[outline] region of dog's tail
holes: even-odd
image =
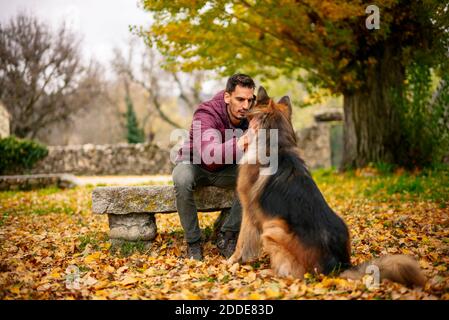
[[[417,261],[413,257],[405,255],[386,255],[361,264],[345,271],[339,275],[343,278],[357,280],[362,278],[365,275],[372,275],[376,276],[377,273],[379,281],[386,279],[403,284],[410,287],[415,286],[423,287],[426,283],[426,279]]]

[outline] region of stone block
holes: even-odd
[[[133,213],[129,214],[123,215],[110,214],[108,215],[110,232],[109,233],[110,239],[120,239],[130,241],[151,241],[156,237],[157,233],[157,228],[155,220],[154,214],[150,213]]]
[[[120,215],[139,212],[166,213],[176,212],[175,193],[174,186],[166,185],[161,185],[157,186],[128,186],[98,187],[93,190],[92,197],[92,208],[94,213],[103,214],[113,214]],[[235,194],[234,190],[228,190],[211,186],[211,187],[198,188],[194,193],[198,211],[218,211],[225,208],[230,208],[234,199]]]

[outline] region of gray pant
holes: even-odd
[[[231,165],[222,170],[215,172],[210,172],[202,168],[198,165],[189,163],[178,163],[174,169],[172,174],[176,196],[176,204],[181,223],[185,233],[185,238],[188,243],[193,243],[201,238],[201,232],[198,220],[197,208],[194,199],[193,192],[197,186],[215,186],[228,189],[235,189],[237,177],[237,165]],[[240,230],[241,218],[241,206],[236,195],[229,215],[222,227],[221,231],[225,232],[228,231],[237,232]]]

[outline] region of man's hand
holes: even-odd
[[[237,141],[237,146],[241,149],[245,151],[247,150],[248,146],[254,138],[257,133],[257,131],[259,128],[259,124],[254,118],[250,121],[249,125],[249,129],[245,132],[245,134],[240,137]]]
[[[249,130],[237,140],[237,145],[241,150],[246,151],[250,142],[250,139],[248,135],[249,131]]]
[[[254,133],[255,131],[256,133],[259,128],[259,122],[256,118],[252,118],[249,123],[249,129],[253,129]]]

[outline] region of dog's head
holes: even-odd
[[[249,121],[256,124],[257,128],[268,129],[285,129],[291,126],[292,108],[289,96],[282,97],[276,104],[268,95],[265,89],[261,86],[258,90],[256,102],[247,115]]]
[[[253,139],[250,145],[247,159],[256,159],[260,165],[266,165],[266,154],[269,158],[269,166],[264,169],[264,173],[259,173],[262,175],[271,175],[277,172],[279,155],[293,152],[297,155],[297,138],[291,122],[292,114],[292,107],[288,96],[284,96],[276,103],[268,95],[264,88],[260,87],[257,94],[256,102],[247,115],[248,119],[250,123],[250,127],[256,134],[257,139]],[[253,147],[257,144],[257,148]]]

